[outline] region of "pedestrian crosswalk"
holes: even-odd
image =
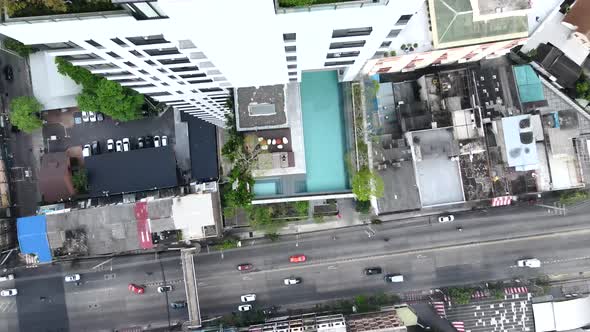
[[[17,312],[17,308],[15,300],[10,302],[4,302],[0,303],[0,312],[9,313],[13,312]]]
[[[464,322],[460,322],[454,321],[452,324],[458,332],[465,332],[465,329]]]
[[[524,294],[528,293],[528,288],[523,286],[524,287],[509,287],[504,289],[504,293],[507,295],[516,294]]]
[[[407,302],[418,302],[426,300],[429,298],[428,295],[421,292],[415,291],[417,292],[407,292],[403,294],[403,299]]]
[[[487,297],[487,296],[486,292],[479,290],[473,293],[471,297],[473,299],[478,299]]]
[[[436,313],[442,318],[446,318],[446,316],[445,303],[441,301],[436,301],[438,302],[432,302],[432,305]]]

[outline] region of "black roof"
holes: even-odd
[[[190,150],[191,166],[191,176],[193,180],[204,182],[217,180],[219,176],[218,171],[217,145],[216,132],[216,126],[184,112],[181,115],[181,119],[188,124]]]
[[[113,194],[136,192],[155,189],[174,187],[178,185],[175,154],[171,145],[166,147],[138,149],[125,152],[115,152],[96,155],[85,158],[85,166],[88,172],[89,194],[93,196],[104,196],[106,192]]]
[[[540,43],[537,49],[536,61],[552,75],[556,77],[558,83],[565,87],[573,87],[580,76],[582,72],[582,68],[564,54],[561,50],[550,44]]]

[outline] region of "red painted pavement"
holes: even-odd
[[[153,248],[152,240],[151,235],[151,231],[148,219],[147,204],[146,202],[139,202],[135,204],[134,210],[137,223],[138,240],[142,249],[149,249]]]

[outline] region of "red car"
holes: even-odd
[[[240,271],[247,271],[252,269],[252,264],[246,263],[245,264],[241,264],[237,266],[237,270]]]
[[[145,291],[144,287],[137,285],[133,284],[129,284],[128,287],[128,289],[134,293],[139,294],[143,294]]]
[[[296,255],[290,256],[290,259],[289,259],[291,263],[295,263],[304,262],[306,261],[306,256],[301,254],[302,255]]]

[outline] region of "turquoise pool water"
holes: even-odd
[[[321,71],[319,72],[306,72],[302,74],[302,80],[300,86],[303,123],[306,169],[306,183],[308,192],[320,192],[343,191],[348,189],[348,178],[345,167],[345,146],[344,119],[342,108],[342,98],[336,71]]]
[[[273,196],[278,194],[278,185],[277,180],[260,180],[255,182],[253,189],[255,196]]]

